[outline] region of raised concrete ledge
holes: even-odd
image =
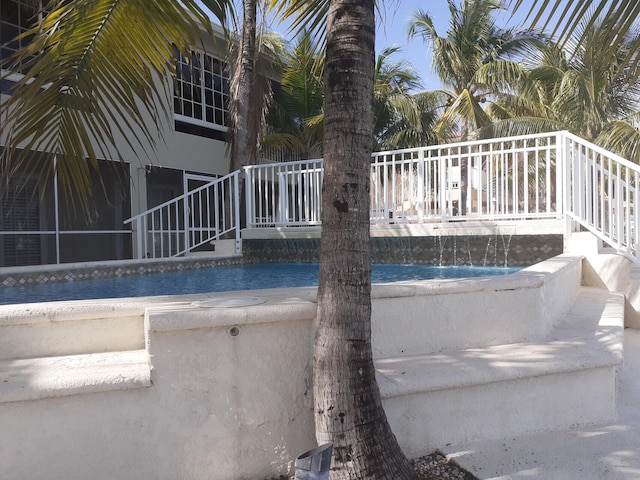
[[[457,279],[435,280],[403,281],[385,284],[373,284],[372,289],[372,299],[400,297],[435,295],[490,291],[506,291],[520,289],[528,289],[539,288],[548,283],[558,276],[564,274],[569,266],[579,267],[582,260],[580,256],[559,255],[553,258],[511,274],[507,275]]]
[[[523,276],[518,272],[508,275],[492,277],[483,277],[456,279],[430,280],[414,280],[372,285],[372,299],[452,294],[491,291],[500,291],[522,289],[531,289],[541,287],[545,280],[543,275],[529,276]]]
[[[301,298],[290,296],[283,296],[280,289],[280,296],[270,296],[262,294],[258,291],[249,292],[245,295],[238,295],[238,291],[231,296],[211,296],[203,297],[199,299],[229,299],[236,296],[239,300],[246,298],[258,298],[265,301],[256,305],[221,308],[215,308],[190,304],[181,306],[171,305],[152,307],[148,308],[145,317],[149,331],[155,332],[184,330],[239,325],[293,321],[310,320],[314,318],[316,313],[316,303]]]
[[[57,322],[125,317],[143,316],[147,305],[154,302],[171,301],[170,297],[142,297],[134,299],[117,299],[83,300],[66,301],[26,304],[6,305],[0,306],[0,326],[43,324]]]
[[[235,265],[244,263],[243,256],[236,254],[234,255],[206,255],[194,257],[179,257],[160,259],[137,259],[91,262],[15,267],[0,267],[0,291],[4,288],[12,288],[16,286],[71,282],[102,278],[110,278],[161,272],[187,270],[195,268],[211,267],[225,265]]]
[[[448,236],[479,235],[520,235],[563,234],[565,228],[564,221],[556,219],[522,220],[502,220],[498,221],[484,220],[458,222],[454,221],[448,222],[440,218],[420,224],[404,223],[399,218],[396,223],[371,225],[370,233],[372,237]],[[320,238],[320,226],[302,226],[300,227],[266,227],[242,229],[242,239],[267,239]]]
[[[622,350],[624,299],[622,295],[588,289],[581,292],[564,321],[541,341],[454,350],[430,354],[375,360],[377,378],[388,419],[405,453],[412,456],[447,445],[459,445],[482,439],[503,439],[536,432],[557,430],[579,425],[591,425],[616,418],[616,372],[622,361]],[[591,310],[581,307],[586,300],[599,307]],[[577,321],[585,312],[587,317]]]
[[[501,345],[483,348],[419,356],[384,359],[375,361],[379,388],[383,397],[392,397],[521,379],[597,368],[617,366],[622,362],[621,352],[615,347],[611,337],[594,338],[580,342],[554,341],[546,343]]]
[[[151,386],[151,367],[146,349],[137,351],[117,352],[15,360],[0,361],[0,403],[14,402],[110,391],[144,388]]]

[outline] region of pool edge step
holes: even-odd
[[[400,443],[409,455],[451,444],[458,445],[481,439],[499,439],[542,431],[558,430],[577,425],[596,424],[616,418],[616,372],[623,359],[622,347],[624,332],[624,295],[582,287],[573,307],[545,340],[442,352],[406,357],[392,357],[376,360],[377,377],[388,419]]]
[[[74,395],[145,388],[151,386],[151,366],[147,350],[135,350],[133,351],[113,352],[0,361],[0,403],[27,401]]]

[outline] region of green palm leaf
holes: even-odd
[[[200,41],[200,33],[213,36],[211,24],[205,12],[195,0],[176,2],[169,0],[87,0],[82,2],[54,1],[51,13],[24,35],[35,35],[34,40],[10,61],[26,66],[26,73],[17,83],[3,110],[7,148],[2,153],[3,170],[10,174],[19,171],[42,173],[39,151],[49,151],[55,158],[56,166],[47,165],[44,172],[50,175],[56,171],[61,182],[84,206],[90,194],[89,171],[99,158],[121,159],[136,156],[151,155],[171,117],[170,96],[170,81],[174,55],[173,44],[186,52]],[[224,0],[206,0],[205,4],[224,22],[227,6]]]
[[[527,12],[527,21],[532,25],[542,25],[544,30],[551,28],[553,37],[557,37],[560,44],[566,43],[576,32],[587,31],[596,24],[599,18],[604,18],[611,27],[602,33],[605,35],[600,38],[600,47],[597,53],[598,61],[615,56],[619,48],[626,40],[627,35],[632,33],[637,28],[636,21],[640,14],[640,2],[632,0],[623,0],[608,2],[597,0],[542,0],[537,2],[533,2]],[[629,49],[625,53],[622,62],[627,68],[620,70],[619,74],[628,76],[632,80],[636,80],[640,75],[640,38],[637,37],[630,45]],[[509,5],[513,7],[514,12],[524,9],[524,0],[510,0]],[[584,18],[589,18],[588,23],[584,26]],[[580,42],[585,39],[581,35]]]

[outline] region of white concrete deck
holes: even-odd
[[[624,333],[624,361],[619,371],[617,390],[617,417],[615,421],[587,428],[577,428],[565,431],[537,434],[502,440],[477,442],[448,450],[444,448],[444,452],[457,463],[483,480],[534,479],[559,480],[637,480],[640,476],[640,330],[626,329]]]

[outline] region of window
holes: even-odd
[[[3,248],[0,252],[0,266],[12,266],[37,265],[41,263],[41,236],[32,233],[41,230],[40,225],[41,218],[40,197],[37,180],[28,178],[11,179],[0,195],[0,229],[5,232],[16,232],[12,234],[0,235],[0,244]],[[23,234],[17,232],[33,232]]]
[[[36,3],[23,0],[1,0],[0,5],[0,60],[4,67],[4,62],[16,52],[28,44],[31,38],[27,37],[16,40],[16,37],[29,29],[40,19],[43,14],[41,7],[41,2]]]
[[[176,120],[220,130],[226,131],[228,123],[229,83],[229,76],[226,63],[210,55],[200,52],[193,52],[188,58],[178,53],[176,63],[176,72],[174,84],[174,112]]]

